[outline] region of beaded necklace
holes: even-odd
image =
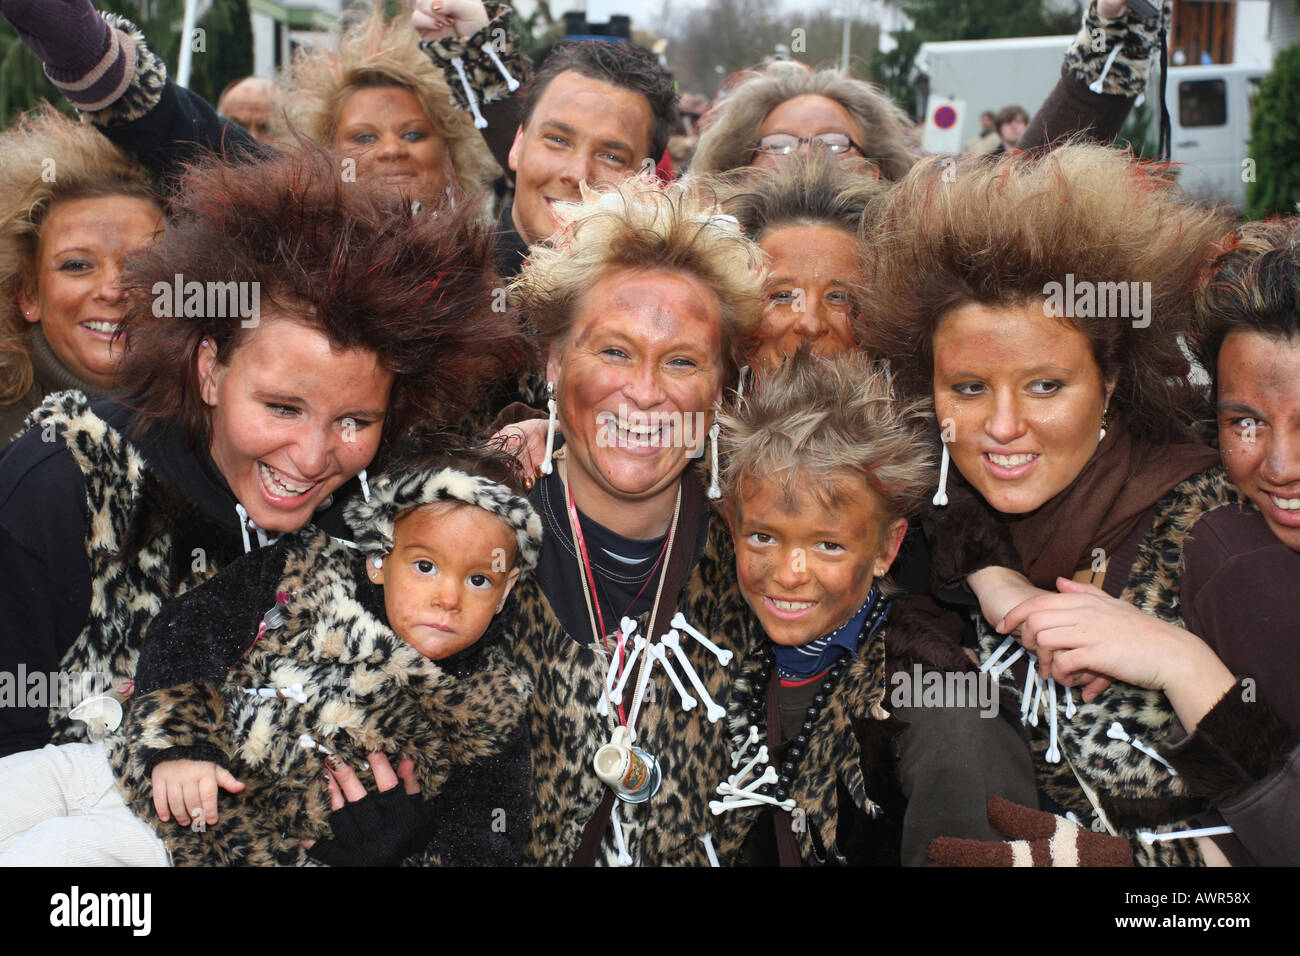
[[[757,764],[768,761],[769,753],[766,743],[760,746],[758,754],[740,774],[735,774],[724,784],[731,799],[711,802],[714,814],[736,807],[770,804],[786,810],[792,810],[795,802],[788,796],[798,773],[800,760],[806,751],[818,718],[828,703],[842,675],[853,662],[850,656],[838,661],[823,675],[819,689],[808,709],[799,731],[787,749],[779,771],[770,766],[742,791],[741,787]],[[762,739],[771,739],[771,722],[768,717],[767,692],[776,668],[774,647],[769,644],[760,671],[754,677],[753,688],[748,697],[746,715],[749,726],[749,735],[733,753],[733,768],[739,767],[747,750]],[[888,612],[889,602],[878,595],[862,627],[862,634],[871,634]]]

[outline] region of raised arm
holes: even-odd
[[[1138,98],[1145,92],[1153,51],[1159,48],[1159,21],[1142,19],[1127,9],[1125,0],[1091,0],[1083,26],[1065,56],[1060,79],[1029,125],[1019,143],[1021,150],[1047,149],[1073,134],[1083,134],[1098,142],[1108,145],[1119,133]]]
[[[166,181],[174,180],[184,165],[211,151],[233,161],[252,161],[269,154],[268,149],[237,124],[219,117],[205,99],[168,81],[165,63],[147,45],[143,34],[130,20],[115,14],[100,14],[88,0],[0,0],[0,11],[13,26],[23,42],[45,65],[45,72],[67,101],[90,119],[110,139]]]
[[[412,23],[421,38],[420,47],[443,72],[456,106],[473,114],[485,142],[502,169],[508,169],[508,155],[519,124],[517,90],[531,75],[533,65],[522,51],[519,37],[511,23],[512,9],[503,3],[474,0],[411,0]]]

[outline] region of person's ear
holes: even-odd
[[[508,154],[508,168],[513,172],[518,172],[518,156],[522,149],[522,144],[525,133],[523,124],[517,127],[515,136]]]
[[[495,613],[500,613],[508,597],[521,574],[521,570],[516,566],[509,572],[503,592],[497,605]]]
[[[1117,385],[1117,376],[1106,383],[1105,387],[1103,407],[1103,411],[1107,410]]]
[[[373,584],[382,586],[384,582],[383,557],[379,555],[372,555],[366,559],[365,563],[367,575],[369,579]]]
[[[548,357],[546,367],[546,381],[556,383],[558,382],[560,369],[562,364],[562,347],[559,342],[552,344],[548,351]]]
[[[205,337],[199,343],[195,358],[201,397],[206,404],[213,407],[217,404],[218,386],[224,367],[219,360],[215,343],[209,338]]]
[[[17,295],[17,303],[25,321],[32,324],[40,323],[40,313],[39,302],[35,295],[26,289],[20,289]]]
[[[892,566],[897,556],[907,532],[908,524],[906,518],[897,518],[890,524],[881,542],[881,549],[876,558],[873,568],[873,576],[878,578],[887,573]]]

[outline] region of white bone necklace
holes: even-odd
[[[681,632],[686,632],[702,644],[725,668],[734,654],[720,648],[689,623],[681,612],[674,613],[669,631],[653,641],[659,608],[680,520],[682,490],[679,484],[674,514],[660,561],[658,579],[646,636],[637,635],[637,621],[627,617],[621,619],[615,648],[608,648],[603,616],[598,602],[594,599],[595,577],[567,480],[567,461],[560,455],[560,479],[564,486],[570,529],[575,543],[588,617],[596,647],[607,656],[609,662],[597,704],[597,713],[608,718],[614,733],[610,742],[597,753],[597,773],[624,802],[644,802],[659,788],[659,770],[654,756],[630,743],[636,739],[636,727],[656,663],[661,664],[679,698],[683,711],[690,711],[702,702],[711,723],[725,716],[725,709],[714,701],[681,647]],[[632,704],[625,717],[622,704],[628,683],[635,680]],[[646,765],[648,776],[638,772],[638,761]],[[674,657],[685,676],[685,683],[672,662]],[[620,763],[614,753],[623,752],[624,760]],[[688,681],[698,698],[687,689]],[[615,818],[615,830],[622,830]]]

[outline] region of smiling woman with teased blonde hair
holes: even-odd
[[[152,177],[95,131],[44,106],[21,116],[0,138],[0,252],[0,441],[7,441],[46,393],[74,387],[96,398],[108,391],[114,379],[120,352],[112,341],[126,304],[118,284],[125,257],[149,242],[162,227],[162,213]]]

